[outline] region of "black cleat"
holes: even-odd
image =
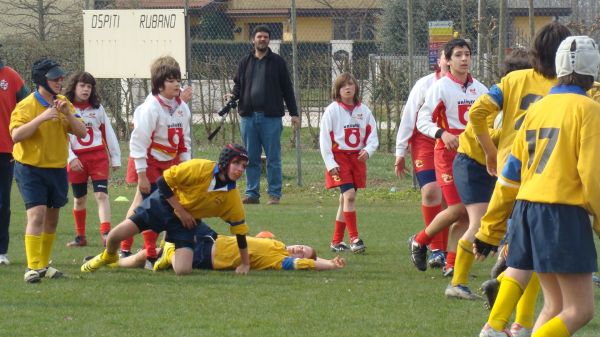
[[[411,259],[414,265],[421,271],[427,271],[427,246],[421,246],[417,243],[415,239],[416,235],[414,235],[409,238],[408,242]]]

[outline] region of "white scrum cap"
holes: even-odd
[[[563,40],[558,48],[555,61],[557,77],[562,77],[570,74],[574,72],[581,75],[590,75],[596,80],[598,76],[600,61],[600,56],[598,46],[594,40],[587,36],[571,36]]]

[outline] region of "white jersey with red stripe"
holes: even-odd
[[[118,140],[107,115],[101,104],[97,109],[89,105],[85,106],[74,103],[77,112],[82,118],[87,130],[87,136],[80,138],[72,134],[69,135],[70,139],[69,146],[69,156],[68,161],[69,163],[78,157],[78,154],[108,149],[108,153],[110,157],[112,167],[121,167],[121,153]]]
[[[478,97],[488,92],[487,88],[469,74],[466,85],[456,78],[449,72],[446,76],[435,82],[426,95],[424,103],[419,112],[417,123],[418,130],[425,135],[434,138],[440,128],[457,135],[463,132],[468,121],[468,112],[471,105],[476,101]]]
[[[334,159],[334,152],[357,152],[363,149],[368,152],[370,159],[376,150],[379,144],[377,133],[375,120],[369,108],[360,103],[351,111],[346,110],[339,102],[333,102],[326,108],[321,120],[320,129],[320,148],[322,156],[328,171],[339,166]]]
[[[187,104],[178,98],[169,100],[158,95],[149,97],[135,110],[133,120],[134,126],[130,141],[130,157],[134,159],[136,172],[146,172],[148,155],[158,161],[171,161],[178,156],[181,162],[191,159],[191,147],[190,124],[191,113]]]
[[[398,130],[396,141],[396,156],[405,157],[409,143],[413,136],[418,132],[416,124],[417,122],[419,111],[424,102],[427,91],[439,78],[439,72],[435,72],[420,78],[415,84],[411,90],[403,110],[400,124]]]

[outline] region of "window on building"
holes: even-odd
[[[351,16],[333,18],[333,40],[373,40],[375,36],[374,31],[374,18],[370,15],[355,15]]]
[[[267,26],[271,31],[270,39],[273,40],[282,40],[283,38],[283,24],[281,23],[249,23],[248,26],[249,38],[252,40],[253,37],[252,34],[253,31],[256,26],[263,25]]]

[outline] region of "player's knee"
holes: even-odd
[[[84,209],[86,205],[86,198],[84,195],[83,197],[75,198],[74,199],[74,208],[77,209]]]
[[[175,274],[179,276],[191,274],[192,270],[192,267],[177,265],[178,266],[173,265],[173,267]]]
[[[99,203],[108,201],[108,194],[103,192],[95,192],[95,197],[97,202]]]
[[[442,198],[442,194],[439,188],[436,183],[425,184],[421,190],[422,204],[432,206],[441,204]]]

